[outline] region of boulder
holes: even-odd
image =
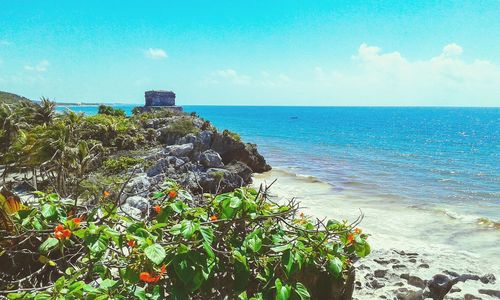
[[[231,172],[238,174],[243,180],[245,184],[248,184],[252,182],[252,169],[249,168],[245,163],[238,161],[234,161],[227,165],[226,165],[225,169]]]
[[[165,173],[170,173],[174,172],[185,164],[186,164],[185,160],[179,158],[174,156],[167,156],[165,157],[160,159],[155,162],[151,167],[146,170],[146,173],[148,177],[153,177],[160,174]]]
[[[125,193],[130,194],[141,196],[147,196],[149,193],[149,189],[151,186],[151,184],[146,173],[141,173],[143,174],[138,174],[128,182],[125,188]]]
[[[225,169],[217,168],[210,168],[204,173],[199,173],[198,176],[199,180],[198,183],[202,193],[203,192],[218,193],[229,192],[244,185],[243,179],[237,174],[232,172]]]
[[[201,154],[199,160],[202,165],[208,168],[220,168],[224,166],[224,165],[220,156],[216,151],[208,149],[202,153]]]
[[[229,135],[225,135],[217,132],[213,134],[211,148],[220,154],[224,163],[227,164],[234,160],[243,162],[255,172],[259,173],[271,170],[271,168],[266,162],[263,156],[258,153],[256,144],[243,143]]]
[[[150,206],[149,201],[147,198],[139,196],[130,196],[132,197],[128,197],[125,201],[125,205],[126,204],[131,207],[135,208],[139,210],[144,214],[148,212]]]
[[[194,148],[194,147],[193,143],[185,143],[187,144],[174,145],[166,146],[164,150],[164,154],[179,157],[189,157],[192,152]]]
[[[118,211],[119,214],[121,214],[132,217],[133,218],[138,220],[142,219],[143,215],[142,211],[125,203],[121,207]]]

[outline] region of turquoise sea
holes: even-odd
[[[333,192],[349,191],[398,202],[403,205],[419,209],[436,211],[449,217],[472,223],[485,223],[484,217],[494,223],[500,221],[500,108],[354,107],[270,107],[226,106],[183,106],[186,112],[195,112],[209,120],[219,129],[229,129],[239,133],[245,141],[258,144],[259,149],[272,166],[297,174],[312,176],[331,185]],[[97,107],[69,107],[90,114],[96,114]],[[130,113],[133,106],[118,106]]]

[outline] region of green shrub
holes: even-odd
[[[124,171],[127,170],[133,166],[137,165],[144,162],[144,159],[126,156],[121,156],[117,158],[110,158],[104,161],[103,164],[103,168],[107,174],[116,174]]]
[[[239,142],[240,140],[241,142],[241,138],[239,134],[232,132],[226,129],[223,132],[223,136],[227,136],[234,140]]]
[[[167,127],[167,131],[172,134],[180,135],[184,136],[190,133],[197,133],[199,130],[193,123],[192,119],[188,118],[182,118],[172,123]]]
[[[125,111],[121,109],[116,109],[110,106],[105,105],[101,104],[98,108],[98,114],[103,114],[118,117],[126,117]]]
[[[4,248],[0,260],[2,267],[12,279],[8,284],[0,281],[0,291],[22,289],[9,295],[9,299],[235,299],[317,299],[321,288],[331,290],[332,285],[318,286],[317,282],[327,280],[342,282],[355,260],[368,254],[370,250],[365,234],[345,221],[314,222],[299,211],[298,204],[294,201],[281,205],[268,200],[265,194],[250,188],[242,188],[229,193],[193,200],[189,194],[172,181],[166,181],[159,192],[153,194],[150,200],[155,209],[140,220],[135,219],[119,205],[119,191],[107,191],[97,196],[96,204],[83,206],[61,199],[55,194],[38,193],[38,203],[11,216],[17,228],[16,232],[0,232],[9,246]],[[30,287],[20,283],[27,277],[38,285]],[[52,276],[46,276],[42,269],[50,271]]]

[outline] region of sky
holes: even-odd
[[[179,105],[333,105],[422,106],[500,106],[500,1],[355,1],[237,1],[47,1],[0,0],[0,90],[13,92],[35,100],[43,96],[61,102],[96,102],[143,103],[145,90],[158,89],[175,91]]]

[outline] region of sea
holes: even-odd
[[[269,183],[276,179],[276,197],[302,199],[305,211],[315,216],[340,219],[353,219],[362,214],[363,220],[359,226],[372,233],[375,245],[405,248],[421,247],[451,250],[483,258],[497,257],[493,262],[500,266],[500,108],[399,107],[311,107],[235,106],[187,106],[183,108],[211,121],[219,129],[228,129],[241,135],[243,141],[257,144],[259,150],[274,169],[270,173],[256,176],[256,183]],[[93,114],[97,113],[97,107],[87,106],[58,107],[59,111],[66,109]],[[133,105],[118,106],[130,114]]]

